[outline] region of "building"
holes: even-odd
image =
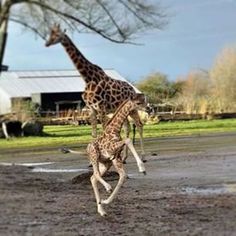
[[[8,71],[8,68],[10,68],[6,65],[1,65],[1,71]]]
[[[19,100],[31,101],[39,106],[41,111],[53,111],[59,112],[60,110],[73,109],[79,109],[83,107],[84,103],[81,96],[85,88],[85,84],[79,73],[75,70],[48,70],[46,71],[10,71],[2,72],[0,76],[0,115],[14,112],[15,103],[16,105]],[[119,73],[114,70],[110,69],[105,71],[108,75],[115,79],[126,81]],[[139,91],[135,88],[138,93]]]

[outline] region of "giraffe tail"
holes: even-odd
[[[77,154],[81,154],[81,152],[72,150],[66,147],[61,147],[63,148],[59,148],[59,151],[63,153],[64,154],[70,153]],[[90,167],[88,168],[92,167],[91,162],[88,167]]]
[[[59,151],[65,154],[70,153],[77,154],[81,154],[81,152],[72,150],[66,147],[61,147],[63,148],[59,148]]]

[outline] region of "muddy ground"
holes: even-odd
[[[80,147],[81,155],[77,156],[70,154],[64,155],[57,151],[57,148],[43,152],[39,150],[25,153],[12,150],[8,152],[0,152],[0,203],[0,235],[41,235],[124,235],[232,235],[236,235],[236,133],[187,137],[151,139],[145,141],[148,162],[146,163],[147,175],[144,176],[138,173],[134,160],[130,156],[126,167],[129,177],[120,191],[116,200],[108,206],[104,206],[109,216],[103,218],[97,214],[94,196],[88,178],[78,179],[82,181],[72,181],[73,177],[77,176],[82,173],[88,173],[86,157],[83,152],[85,147]],[[18,163],[31,163],[52,162],[28,166],[19,166]],[[109,179],[110,183],[114,186],[117,180]],[[102,196],[106,195],[105,191],[101,189]],[[10,163],[15,163],[15,165],[6,166]]]

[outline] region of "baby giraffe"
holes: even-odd
[[[104,130],[101,136],[100,136],[90,143],[87,148],[88,158],[92,165],[93,169],[93,174],[91,177],[91,182],[94,192],[96,200],[98,213],[102,216],[107,215],[102,205],[111,203],[116,196],[120,188],[124,182],[126,178],[126,174],[123,165],[121,152],[126,145],[129,148],[135,158],[140,172],[146,174],[144,163],[138,155],[133,145],[131,140],[128,138],[122,140],[121,135],[120,136],[122,126],[130,112],[137,108],[144,103],[137,98],[131,100],[129,99],[124,101],[118,108],[111,119],[106,123]],[[105,181],[102,177],[106,172],[113,164],[114,167],[119,175],[119,179],[117,184],[114,190],[112,191],[111,185]],[[100,182],[105,188],[107,192],[111,193],[107,199],[103,200],[101,199],[98,188],[98,182]]]

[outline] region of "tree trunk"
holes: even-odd
[[[0,72],[2,71],[2,67],[4,55],[6,45],[7,37],[7,32],[8,24],[9,14],[11,3],[8,1],[0,1],[0,14],[1,12],[0,21]]]
[[[0,27],[0,71],[1,73],[2,69],[4,54],[6,45],[7,37],[7,27],[8,23],[7,21],[9,20],[5,20]]]

